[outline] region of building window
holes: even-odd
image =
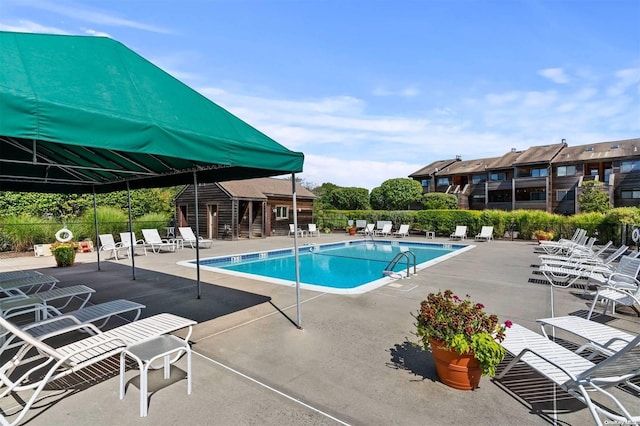
[[[445,177],[441,177],[437,179],[437,185],[439,186],[450,185],[449,178]]]
[[[277,220],[281,220],[288,219],[289,217],[288,213],[289,209],[288,206],[285,205],[275,206],[276,213],[275,211],[276,219]]]
[[[429,179],[424,179],[422,180],[421,181],[421,185],[424,189],[424,187],[429,187],[430,185],[431,180]]]
[[[530,191],[530,200],[535,201],[542,201],[546,200],[546,191],[544,190],[535,190],[535,189]]]
[[[506,181],[506,173],[491,173],[490,176],[490,180],[493,181]]]
[[[640,159],[636,159],[634,160],[627,160],[621,161],[621,170],[620,168],[621,173],[627,173],[640,170]]]
[[[572,165],[568,166],[558,166],[557,171],[557,176],[561,177],[564,176],[575,176],[576,174],[576,167],[575,165]]]
[[[531,177],[544,177],[548,176],[548,169],[546,168],[539,168],[537,169],[531,169]]]
[[[560,201],[571,201],[575,199],[575,191],[573,190],[558,190],[557,193],[557,200]]]
[[[621,191],[621,198],[624,199],[640,199],[640,190],[625,190]]]
[[[486,175],[473,175],[472,178],[472,183],[474,184],[478,184],[486,181]]]

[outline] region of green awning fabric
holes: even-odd
[[[108,38],[0,32],[0,190],[72,193],[103,192],[126,189],[127,181],[131,188],[156,187],[192,183],[195,170],[199,182],[224,181],[302,172],[304,157],[302,153],[291,151],[214,103],[118,42]]]

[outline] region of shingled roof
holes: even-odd
[[[292,193],[291,180],[271,178],[258,178],[254,179],[220,182],[216,184],[225,191],[232,197],[239,198],[266,199],[270,196],[291,197]],[[296,186],[296,194],[297,198],[313,199],[317,197],[310,191],[297,183]]]
[[[611,159],[636,156],[640,155],[640,138],[617,141],[596,143],[564,148],[551,162],[554,164],[561,163],[578,162],[599,161],[607,159]]]
[[[446,167],[445,167],[437,172],[438,176],[465,174],[484,173],[489,164],[493,163],[501,157],[491,157],[493,158],[476,159],[464,161],[457,161]]]
[[[431,175],[445,168],[460,160],[458,159],[449,159],[445,160],[439,160],[435,161],[413,173],[408,176],[414,178],[418,178]]]

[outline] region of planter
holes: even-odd
[[[433,339],[429,339],[429,343],[435,361],[437,374],[440,380],[445,384],[453,388],[461,390],[472,390],[478,387],[482,373],[478,362],[471,351],[461,355],[454,350],[449,350],[441,341]]]
[[[72,266],[75,261],[76,253],[75,248],[59,248],[54,251],[54,256],[56,263],[58,267],[63,267]]]
[[[353,236],[354,235],[356,234],[356,229],[354,228],[352,228],[348,230],[349,235]]]

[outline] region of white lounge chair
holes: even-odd
[[[26,293],[33,293],[41,291],[45,289],[53,289],[59,281],[58,279],[52,276],[40,274],[5,280],[0,283],[0,293],[4,294],[7,298],[15,295],[19,296]]]
[[[561,265],[547,264],[541,265],[539,269],[552,286],[557,287],[569,287],[575,283],[580,279],[590,279],[595,281],[597,285],[612,286],[618,286],[627,285],[626,288],[633,288],[637,287],[637,282],[636,278],[640,270],[640,259],[623,256],[618,264],[613,268],[602,265],[596,265],[581,263],[565,263]]]
[[[24,399],[17,398],[22,406],[18,411],[8,415],[6,411],[1,414],[0,423],[14,425],[19,423],[39,397],[42,390],[48,383],[88,367],[124,351],[127,347],[188,327],[189,331],[184,341],[188,341],[195,321],[170,314],[164,313],[136,321],[104,332],[91,324],[79,324],[75,328],[85,330],[89,329],[96,334],[58,348],[32,336],[28,330],[23,330],[7,320],[0,318],[0,327],[24,342],[16,354],[0,368],[0,400],[17,392],[31,391],[31,394],[24,394]],[[27,371],[16,368],[22,365],[28,365]],[[32,355],[33,349],[38,352]],[[11,416],[11,422],[6,418]],[[49,334],[47,338],[54,337]],[[69,332],[70,328],[63,331]]]
[[[192,248],[196,248],[196,237],[191,227],[179,227],[179,232],[183,239],[184,243],[188,243]],[[213,240],[209,239],[204,239],[201,235],[198,240],[198,246],[204,248],[211,248],[212,244],[213,244]]]
[[[383,225],[382,229],[375,231],[374,235],[381,236],[388,236],[391,234],[392,228],[392,224],[388,223]]]
[[[457,225],[455,231],[450,235],[450,239],[457,239],[462,240],[466,239],[467,233],[467,226],[463,226]]]
[[[475,236],[475,240],[478,241],[482,240],[487,241],[487,242],[492,240],[493,238],[493,226],[483,226],[480,233]]]
[[[399,229],[395,232],[392,235],[395,237],[399,237],[403,238],[408,236],[409,234],[409,224],[401,224]]]
[[[289,231],[288,236],[292,236],[296,234],[296,230],[294,224],[289,224]],[[305,236],[305,231],[302,229],[298,228],[297,230],[298,236],[303,237]]]
[[[157,229],[141,229],[144,237],[145,245],[151,248],[154,253],[158,253],[163,250],[173,252],[175,251],[176,247],[174,243],[160,237],[159,233]]]
[[[315,233],[315,236],[319,236],[319,231],[317,228],[316,224],[308,224],[308,231],[307,231],[310,237],[314,236]]]
[[[129,257],[132,253],[134,254],[136,250],[140,251],[141,250],[146,257],[147,252],[145,243],[143,239],[136,240],[135,233],[131,232],[124,232],[120,233],[120,237],[122,246],[129,249]]]
[[[513,324],[507,331],[502,346],[515,357],[496,377],[499,381],[519,362],[523,362],[580,401],[587,406],[597,425],[603,425],[600,414],[617,423],[632,424],[640,422],[640,416],[631,414],[614,395],[606,390],[628,381],[640,373],[640,336],[636,337],[619,351],[596,364],[574,352],[544,337],[517,324]],[[596,393],[604,398],[609,398],[615,405],[617,413],[609,410],[601,401],[597,404],[592,401],[590,393]]]
[[[538,246],[536,246],[536,249],[541,250],[548,254],[560,254],[565,253],[570,250],[577,246],[584,245],[587,241],[587,231],[583,229],[578,229],[574,234],[571,240],[561,239],[558,241],[540,241]]]
[[[19,326],[23,331],[27,331],[32,336],[40,340],[46,339],[48,335],[52,334],[57,335],[69,328],[75,330],[78,325],[87,324],[92,324],[101,329],[107,324],[112,317],[133,313],[133,317],[129,321],[134,321],[138,319],[145,305],[140,304],[129,300],[120,299],[99,304],[83,307],[73,311],[64,313],[57,309],[51,306],[47,306],[47,319],[35,322],[27,325],[21,324]],[[14,347],[21,346],[24,342],[17,339],[15,335],[11,335],[3,342],[0,352]],[[0,332],[0,338],[4,338],[7,331]],[[93,334],[89,328],[89,333]]]
[[[119,261],[118,254],[125,255],[129,255],[129,249],[120,242],[116,243],[112,234],[100,234],[99,237],[100,242],[100,246],[99,250],[100,252],[104,251],[110,253],[112,257]]]
[[[610,303],[612,306],[612,313],[615,313],[615,304],[621,304],[627,306],[634,306],[634,304],[640,306],[640,286],[636,285],[635,289],[631,287],[629,283],[615,283],[611,286],[606,286],[598,289],[595,295],[587,318],[591,318],[596,305],[600,301],[604,302],[603,314],[605,313]]]
[[[549,338],[546,327],[551,327],[563,330],[575,335],[587,341],[587,343],[579,347],[576,353],[581,353],[586,349],[591,349],[593,352],[589,359],[599,353],[609,356],[623,349],[635,336],[611,326],[577,316],[570,315],[564,316],[540,319],[536,320],[540,324],[543,335]]]
[[[542,263],[548,263],[552,261],[587,262],[609,264],[624,254],[628,246],[622,246],[614,252],[617,256],[613,257],[611,256],[614,254],[605,256],[606,251],[611,247],[613,241],[610,241],[601,247],[596,252],[591,249],[582,249],[574,250],[565,255],[552,255],[542,254],[538,256]]]
[[[372,235],[374,234],[375,224],[371,223],[367,223],[365,227],[357,232],[360,233],[366,236],[368,235]]]
[[[47,314],[47,309],[53,301],[57,301],[56,309],[65,309],[71,302],[75,300],[80,303],[79,307],[83,308],[95,290],[84,285],[74,285],[76,286],[60,287],[28,295],[24,293],[0,299],[0,317],[8,318],[24,314],[28,312],[33,312],[37,321],[41,318],[46,318]]]
[[[32,276],[43,275],[39,272],[34,270],[19,270],[17,271],[12,271],[0,272],[0,282],[8,281],[11,280],[24,278]]]

